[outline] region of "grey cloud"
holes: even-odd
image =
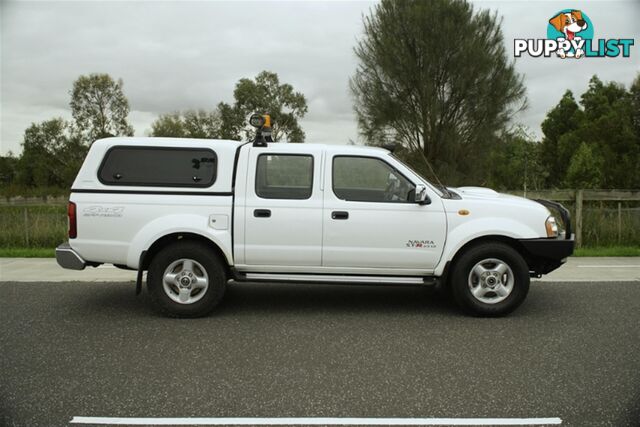
[[[126,94],[130,101],[136,134],[144,134],[153,118],[160,113],[191,108],[211,108],[221,101],[231,101],[234,85],[241,77],[253,77],[264,69],[273,70],[308,97],[311,108],[303,123],[311,140],[314,136],[315,120],[325,120],[324,127],[331,130],[333,121],[354,120],[347,88],[348,78],[355,66],[352,47],[361,27],[361,15],[371,5],[367,3],[317,3],[147,2],[49,2],[45,3],[2,3],[2,108],[2,151],[18,150],[23,130],[33,121],[40,120],[45,114],[24,115],[14,112],[28,104],[44,111],[64,111],[68,106],[70,88],[77,75],[93,72],[105,72],[124,80]],[[349,135],[340,135],[341,141],[356,137],[356,126],[349,126]],[[347,128],[336,122],[336,133],[342,134]]]
[[[2,123],[0,152],[19,151],[23,131],[30,123],[61,115],[68,118],[69,91],[74,80],[81,74],[104,72],[123,79],[132,110],[131,119],[138,135],[143,135],[158,114],[191,108],[212,108],[220,101],[231,101],[234,85],[241,77],[252,77],[264,69],[276,71],[282,79],[304,93],[309,103],[309,113],[302,122],[308,141],[338,143],[358,138],[347,82],[358,64],[352,50],[362,30],[361,16],[373,6],[372,2],[8,2],[1,2],[1,91]],[[516,118],[539,134],[539,122],[568,87],[579,94],[584,90],[591,75],[597,73],[605,80],[631,81],[638,69],[637,50],[635,46],[630,60],[597,60],[565,62],[554,59],[520,58],[515,65],[525,76],[530,108]],[[504,33],[509,55],[513,37],[544,37],[547,17],[567,4],[559,2],[476,2],[476,8],[493,8],[504,17]],[[638,37],[638,3],[589,3],[574,6],[585,10],[597,26],[596,36]]]

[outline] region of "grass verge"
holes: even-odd
[[[0,248],[0,257],[9,258],[51,258],[55,257],[55,248]]]
[[[640,256],[640,247],[636,246],[614,246],[612,247],[584,247],[575,250],[574,256],[581,257],[629,257]]]

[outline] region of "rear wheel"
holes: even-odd
[[[497,242],[490,242],[477,245],[469,249],[455,262],[451,276],[450,289],[455,300],[462,309],[471,314],[481,316],[498,316],[505,315],[513,311],[524,301],[529,289],[529,269],[521,255],[513,248],[505,244]]]
[[[147,275],[147,285],[154,309],[161,314],[173,317],[199,317],[209,314],[222,299],[226,285],[226,276],[224,267],[216,255],[206,246],[197,242],[190,242],[186,241],[173,244],[161,250],[152,260]]]

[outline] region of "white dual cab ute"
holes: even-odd
[[[359,146],[273,143],[243,143],[235,141],[135,137],[98,139],[92,146],[71,188],[69,207],[69,241],[56,249],[57,262],[65,268],[78,270],[106,263],[138,271],[137,292],[141,289],[144,270],[148,289],[155,310],[174,317],[194,317],[208,314],[221,301],[228,281],[402,285],[413,284],[441,284],[464,310],[475,315],[495,316],[509,313],[522,303],[528,291],[530,279],[558,268],[573,251],[574,244],[567,210],[557,203],[520,198],[477,187],[447,188],[431,184],[385,149]],[[563,219],[557,222],[550,209]]]

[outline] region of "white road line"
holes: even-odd
[[[576,267],[581,268],[640,268],[640,265],[579,265]]]
[[[330,425],[341,426],[348,425],[361,426],[365,425],[388,426],[396,425],[415,426],[431,426],[454,425],[470,426],[489,425],[559,425],[563,423],[559,417],[547,418],[194,418],[138,418],[116,417],[91,417],[75,416],[69,423],[77,424],[128,425],[250,425],[267,425],[271,426],[278,425]]]
[[[603,279],[597,278],[550,278],[532,279],[536,284],[549,283],[553,284],[555,283],[572,284],[597,283],[603,284],[616,283],[631,283],[636,284],[640,281],[640,277],[633,279],[627,279],[609,278]]]

